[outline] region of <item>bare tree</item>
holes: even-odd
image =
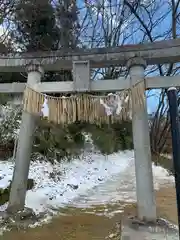
[[[9,29],[11,22],[11,18],[14,13],[15,8],[15,0],[0,0],[0,10],[1,8],[0,17],[0,24],[1,30],[0,37],[1,43],[4,43],[6,41],[7,44],[8,40],[7,38],[9,34]]]

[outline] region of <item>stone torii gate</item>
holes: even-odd
[[[35,90],[44,93],[56,93],[102,91],[110,92],[128,89],[133,85],[140,81],[145,80],[146,89],[155,88],[165,88],[175,86],[180,86],[180,80],[179,76],[169,77],[157,77],[145,78],[144,72],[147,65],[157,64],[172,63],[180,62],[180,39],[176,40],[164,41],[146,44],[132,45],[125,46],[107,49],[102,48],[87,50],[79,50],[71,52],[63,52],[62,50],[54,52],[21,53],[5,55],[0,55],[0,72],[28,72],[27,84]],[[145,103],[145,107],[137,110],[132,110],[133,136],[135,156],[136,185],[138,212],[138,218],[150,221],[156,221],[156,209],[155,196],[153,186],[152,167],[150,145],[147,108]],[[22,112],[22,119],[17,148],[14,172],[9,202],[8,211],[13,212],[24,209],[27,182],[30,162],[30,158],[34,131],[35,131],[36,121],[35,117],[27,112]],[[120,65],[127,66],[130,75],[126,78],[119,78],[115,80],[90,81],[90,68],[100,68]],[[62,69],[73,69],[73,81],[65,82],[41,82],[44,71],[58,71]],[[25,83],[15,83],[7,84],[0,84],[0,93],[12,93],[15,95],[22,94],[25,88]]]

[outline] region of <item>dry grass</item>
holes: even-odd
[[[106,236],[107,236],[114,231],[116,231],[115,228],[116,223],[120,221],[124,215],[134,215],[136,212],[136,204],[131,204],[128,206],[126,206],[123,214],[118,213],[111,219],[104,216],[99,216],[92,214],[88,214],[81,210],[82,209],[77,210],[72,208],[68,210],[69,216],[63,216],[55,218],[52,223],[44,226],[33,229],[28,229],[26,232],[20,231],[19,232],[15,231],[5,234],[2,238],[4,240],[12,240],[10,239],[19,240],[51,240],[49,239],[58,240],[71,240],[75,239],[82,240],[104,240]],[[174,187],[169,187],[167,188],[163,188],[156,193],[157,209],[158,215],[167,219],[174,223],[177,223],[177,219],[176,198],[175,191]],[[102,205],[98,207],[102,210]],[[99,210],[97,206],[95,210]],[[118,206],[114,206],[115,209]]]

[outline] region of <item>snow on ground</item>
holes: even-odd
[[[78,207],[83,203],[86,203],[86,206],[108,202],[114,202],[118,200],[127,201],[133,201],[136,199],[135,192],[134,152],[132,151],[126,151],[104,156],[96,153],[84,153],[79,159],[75,159],[71,162],[57,163],[53,165],[49,162],[41,162],[37,161],[31,163],[29,177],[35,179],[35,187],[27,192],[26,201],[26,206],[34,209],[36,213],[47,211],[51,211],[70,204],[74,205]],[[9,181],[12,179],[13,169],[13,162],[0,162],[0,188],[4,188],[9,185]],[[168,174],[168,172],[161,167],[153,165],[154,184],[157,189],[162,184],[172,183],[174,178]],[[1,211],[5,209],[6,205],[0,207]],[[111,192],[108,196],[107,192]]]
[[[137,198],[136,197],[136,183],[135,168],[134,163],[133,152],[129,152],[129,157],[131,156],[130,162],[126,162],[127,156],[120,161],[124,162],[125,167],[122,171],[120,168],[118,174],[114,174],[104,182],[90,189],[76,199],[74,199],[72,205],[76,207],[85,208],[96,205],[100,204],[104,204],[106,205],[110,203],[111,205],[115,204],[120,201],[122,203],[115,212],[118,211],[123,211],[125,204],[123,203],[136,202]],[[156,190],[162,186],[166,186],[174,184],[174,177],[169,175],[167,171],[159,166],[152,165],[154,180],[154,186]],[[117,154],[117,162],[120,159]],[[112,215],[112,212],[109,214]],[[108,209],[107,209],[109,215]]]

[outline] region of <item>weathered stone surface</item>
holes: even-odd
[[[178,240],[179,238],[177,229],[176,229],[163,219],[159,219],[156,223],[149,223],[141,221],[139,221],[136,219],[127,219],[123,221],[122,225],[121,236],[121,240],[138,240],[142,239],[143,240],[165,240],[163,239],[170,240]]]
[[[37,215],[34,213],[32,209],[28,208],[24,208],[23,210],[16,213],[10,214],[12,213],[4,212],[0,212],[0,222],[1,226],[5,226],[9,229],[14,229],[18,230],[21,229],[25,229],[29,227],[29,225],[35,224],[37,222],[44,217],[45,213]]]
[[[62,50],[46,52],[17,53],[5,55],[0,55],[0,68],[1,72],[20,72],[25,71],[25,66],[28,64],[38,63],[43,65],[45,71],[58,71],[60,67],[64,69],[72,69],[72,61],[90,61],[91,68],[101,68],[105,67],[121,65],[125,65],[129,58],[138,57],[144,58],[147,62],[149,64],[174,63],[179,61],[180,55],[180,39],[174,39],[172,40],[166,40],[152,43],[120,46],[113,48],[109,48],[82,49],[77,49],[76,51]]]

